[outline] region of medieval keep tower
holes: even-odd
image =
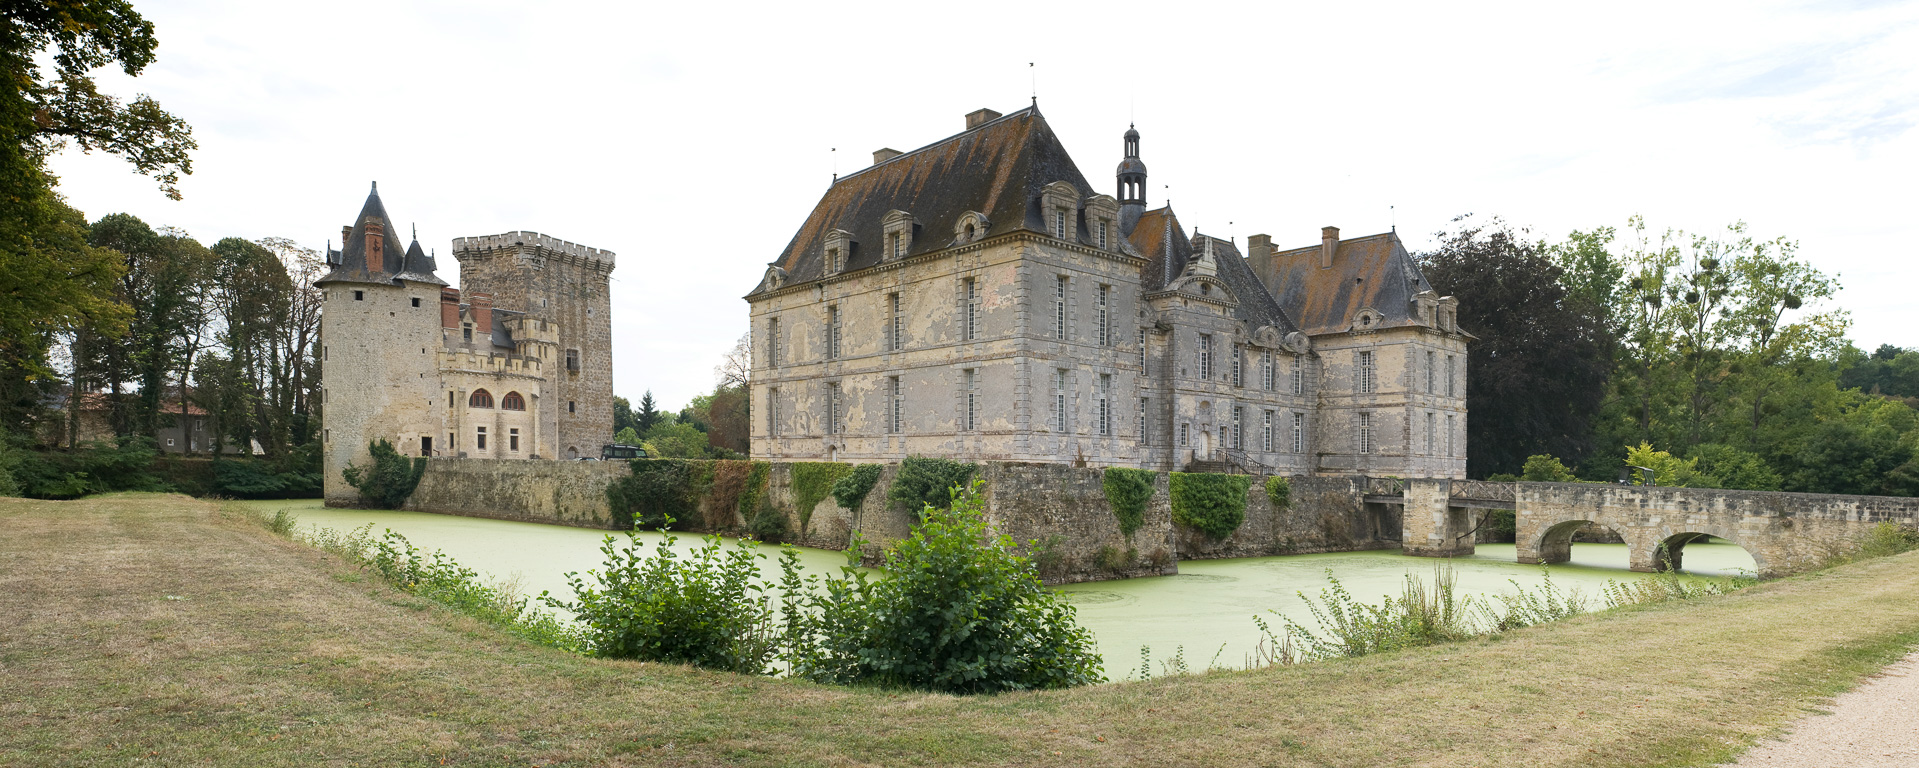
[[[608,280],[615,254],[527,231],[454,240],[463,286],[452,288],[436,275],[437,263],[415,239],[403,250],[375,186],[353,223],[344,227],[342,248],[328,251],[329,273],[315,283],[324,296],[321,339],[324,494],[329,504],[356,505],[359,492],[345,483],[342,471],[348,464],[367,465],[372,441],[387,440],[403,455],[453,459],[563,459],[596,456],[612,435],[612,388]]]

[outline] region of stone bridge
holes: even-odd
[[[1882,521],[1919,526],[1919,498],[1904,498],[1594,484],[1368,478],[1366,502],[1403,504],[1403,550],[1406,554],[1441,557],[1469,555],[1474,551],[1474,533],[1489,509],[1510,509],[1515,511],[1517,560],[1526,563],[1559,563],[1569,560],[1573,534],[1588,522],[1616,531],[1626,542],[1631,570],[1647,572],[1682,566],[1685,544],[1707,535],[1731,541],[1752,555],[1761,578],[1783,575],[1813,567],[1846,548]]]

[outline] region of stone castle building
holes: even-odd
[[[1135,467],[1464,478],[1466,334],[1456,326],[1456,299],[1434,293],[1394,232],[1347,239],[1327,226],[1316,244],[1281,249],[1265,234],[1250,237],[1244,254],[1233,241],[1186,231],[1169,205],[1148,211],[1139,133],[1126,131],[1114,197],[1093,190],[1035,106],[1006,115],[983,109],[968,115],[964,132],[910,152],[880,149],[871,167],[837,179],[751,293],[753,459],[895,461],[908,455]]]
[[[453,240],[453,254],[460,264],[460,288],[450,287],[435,274],[436,262],[416,240],[403,250],[375,187],[354,222],[343,228],[341,249],[328,251],[329,273],[315,283],[323,292],[321,339],[325,496],[329,503],[354,503],[358,493],[339,474],[348,463],[367,464],[369,442],[386,438],[404,455],[509,459],[566,459],[597,456],[612,434],[612,384],[608,280],[615,254],[527,231]]]

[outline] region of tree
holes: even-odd
[[[1569,291],[1560,281],[1565,272],[1540,244],[1528,242],[1497,218],[1481,225],[1461,216],[1456,231],[1439,233],[1440,248],[1420,256],[1425,277],[1440,294],[1460,296],[1459,325],[1478,338],[1469,346],[1467,400],[1469,410],[1468,473],[1476,477],[1520,471],[1527,457],[1538,453],[1579,458],[1593,451],[1592,425],[1602,403],[1611,362],[1612,341],[1602,308]]]
[[[751,360],[751,331],[740,336],[733,348],[724,355],[721,363],[714,368],[717,381],[717,388],[747,388],[750,382]]]
[[[108,390],[113,408],[110,421],[116,434],[152,434],[160,424],[161,409],[173,381],[183,381],[182,368],[188,364],[206,318],[205,289],[214,282],[211,254],[195,240],[176,230],[156,231],[135,216],[110,213],[91,227],[90,244],[118,253],[126,263],[115,289],[116,299],[130,310],[124,333],[116,335],[119,326],[83,329],[77,337],[75,355],[76,385],[97,384]],[[133,397],[126,397],[128,385],[133,385]]]
[[[651,392],[647,390],[642,397],[639,410],[636,416],[636,428],[643,434],[649,433],[659,420],[660,416]]]
[[[614,407],[614,420],[613,425],[616,436],[621,434],[628,430],[638,431],[637,418],[629,402],[626,398],[615,396],[613,401]],[[620,442],[616,437],[616,442]]]

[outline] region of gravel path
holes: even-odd
[[[1913,768],[1919,765],[1919,652],[1915,652],[1867,681],[1863,686],[1838,696],[1830,714],[1811,715],[1797,721],[1783,740],[1763,743],[1732,765],[1736,768]]]

